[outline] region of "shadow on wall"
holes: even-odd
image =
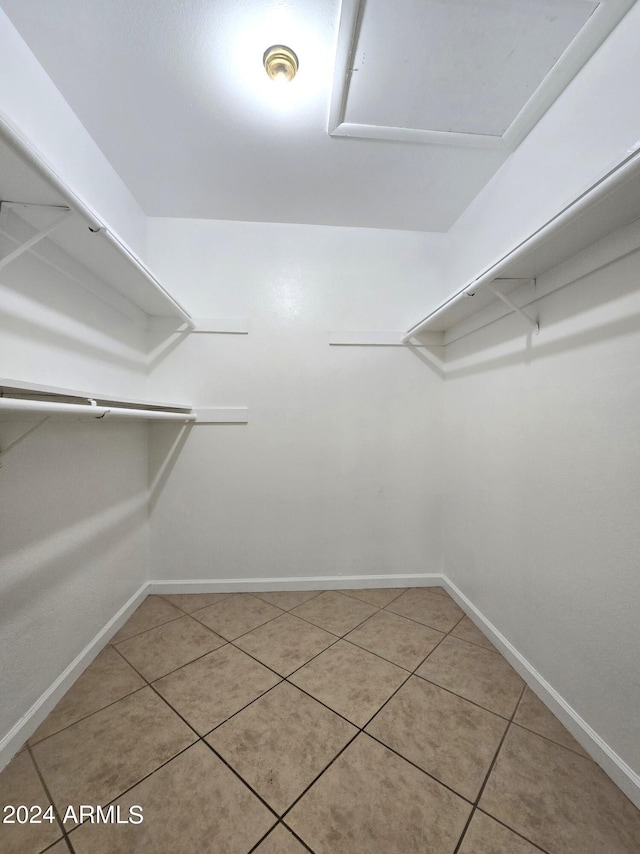
[[[423,347],[419,348],[407,343],[406,348],[433,371],[440,379],[444,379],[446,375],[444,368],[444,347],[440,346]]]
[[[38,315],[61,319],[68,325],[86,329],[88,339],[94,332],[100,337],[107,337],[126,345],[130,343],[132,330],[142,331],[142,327],[127,315],[123,314],[93,291],[70,279],[32,255],[25,254],[2,270],[2,285],[6,292],[6,300],[10,303],[22,304],[31,308],[30,317]]]
[[[15,314],[11,315],[3,306],[0,311],[3,318],[2,325],[5,329],[10,329],[12,334],[24,341],[21,347],[28,347],[27,341],[32,341],[40,347],[46,347],[67,353],[73,358],[85,359],[89,358],[106,363],[110,366],[136,372],[144,377],[146,370],[146,362],[143,353],[137,354],[133,349],[131,355],[115,352],[113,348],[102,346],[73,334],[54,327],[43,320],[39,321],[32,317],[27,318]]]
[[[0,615],[4,631],[11,631],[11,624],[20,624],[24,613],[30,611],[34,600],[48,600],[54,591],[61,586],[70,591],[74,576],[80,573],[86,574],[88,568],[96,565],[96,555],[103,561],[118,546],[136,535],[147,520],[146,492],[118,504],[112,505],[91,517],[69,526],[44,539],[27,544],[23,544],[11,554],[2,554],[4,581],[0,584],[1,598]]]
[[[149,511],[153,510],[182,450],[193,427],[192,422],[182,425],[169,423],[150,425],[149,460]]]

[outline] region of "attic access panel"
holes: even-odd
[[[343,0],[329,128],[330,135],[364,137],[510,149],[522,140],[634,2],[631,0],[432,0]]]

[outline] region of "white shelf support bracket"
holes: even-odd
[[[540,329],[539,323],[516,304],[507,296],[503,293],[492,283],[488,283],[486,286],[490,290],[515,312],[519,314],[535,331],[535,335],[539,333]]]
[[[44,208],[48,208],[53,211],[58,210],[59,214],[49,225],[37,232],[13,251],[0,260],[0,269],[2,269],[45,237],[72,214],[71,208],[64,206],[37,205],[32,207]],[[0,204],[0,213],[3,207],[19,207],[24,206],[19,203],[6,202],[2,201]]]

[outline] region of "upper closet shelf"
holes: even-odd
[[[552,290],[536,288],[535,279],[623,226],[627,225],[640,217],[640,149],[636,149],[624,161],[494,264],[468,283],[407,331],[402,340],[405,345],[425,332],[441,336],[440,344],[447,344],[513,311],[522,315],[527,331],[537,331],[537,321],[532,311],[526,307]]]
[[[128,246],[102,222],[99,216],[63,182],[34,148],[20,136],[7,120],[0,117],[0,264],[25,251],[29,251],[141,326],[149,328],[151,316],[178,318],[191,329],[194,324],[189,314],[167,291]]]

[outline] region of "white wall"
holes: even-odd
[[[146,580],[147,560],[147,505],[146,426],[137,424],[48,422],[3,456],[0,472],[0,566],[0,670],[3,674],[0,707],[0,741],[45,691]],[[29,424],[0,422],[0,448],[18,436]]]
[[[7,760],[20,741],[3,743],[11,729],[148,577],[148,508],[147,425],[135,423],[48,421],[13,447],[6,448],[37,422],[7,421],[4,413],[0,422],[0,463],[0,628],[0,756]],[[142,395],[146,376],[144,331],[31,255],[24,255],[2,270],[0,289],[0,364],[3,381],[17,380],[127,397]]]
[[[542,332],[528,338],[525,325],[514,315],[448,347],[445,389],[446,485],[444,520],[445,572],[569,704],[629,766],[640,773],[640,741],[637,733],[640,686],[636,677],[640,635],[638,628],[640,501],[640,343],[640,251],[557,291],[538,303]],[[580,256],[542,277],[570,281]]]
[[[248,426],[195,425],[181,445],[175,428],[154,424],[151,445],[153,578],[188,579],[377,574],[439,571],[441,560],[440,531],[441,381],[427,360],[401,348],[329,348],[328,330],[403,330],[428,294],[442,282],[438,268],[441,240],[420,234],[359,229],[158,219],[150,222],[150,260],[172,291],[198,317],[249,317],[249,336],[196,335],[174,341],[175,348],[157,363],[150,377],[149,396],[184,397],[201,406],[249,406]],[[161,468],[174,442],[179,446],[166,471]]]

